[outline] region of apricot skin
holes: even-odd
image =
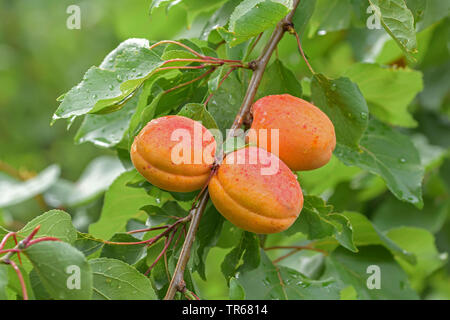
[[[250,143],[254,143],[267,150],[278,155],[281,160],[286,163],[289,168],[294,171],[312,170],[320,167],[328,163],[336,146],[336,138],[333,124],[325,113],[312,104],[306,101],[288,94],[274,95],[264,97],[256,101],[252,107],[253,120],[251,128],[255,130],[255,135],[248,135],[247,138]],[[270,129],[279,129],[279,152],[272,150]],[[261,135],[259,133],[261,129],[267,129],[267,136]]]
[[[303,206],[303,194],[295,175],[279,158],[263,149],[255,147],[247,147],[229,154],[209,182],[209,192],[213,203],[219,212],[233,224],[245,230],[256,233],[263,234],[277,233],[287,229],[296,220]],[[261,175],[261,168],[269,166],[264,162],[259,160],[254,164],[248,163],[249,155],[255,156],[259,152],[272,161],[278,162],[278,171],[272,175]],[[232,163],[227,163],[227,157],[234,156],[236,161]],[[245,163],[241,160],[245,159]]]
[[[163,190],[179,192],[190,192],[200,189],[207,183],[213,162],[213,158],[215,151],[215,142],[211,133],[203,126],[200,123],[188,118],[180,116],[165,116],[151,121],[146,125],[136,137],[131,148],[131,159],[137,171],[152,184]],[[191,143],[191,149],[190,160],[180,163],[172,158],[172,149],[179,143],[186,144]],[[191,137],[190,141],[181,139],[176,140],[172,135],[175,129],[184,129]],[[197,147],[194,147],[194,141],[198,136],[194,137],[194,125],[200,126],[202,137]],[[211,157],[207,158],[203,156],[203,152],[210,152]],[[195,159],[200,159],[200,161],[193,162]]]

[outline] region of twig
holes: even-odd
[[[168,249],[172,241],[177,230],[177,228],[176,227],[168,238],[163,249],[157,257],[152,264],[145,273],[146,277],[149,274],[152,269],[158,262],[161,259]]]
[[[180,88],[188,85],[202,79],[210,74],[216,70],[216,67],[212,67],[201,75],[191,80],[176,86],[165,91],[164,90],[164,94],[171,92]]]
[[[274,246],[272,247],[267,247],[263,249],[266,251],[270,250],[283,249],[293,249],[293,250],[286,254],[274,260],[273,259],[273,263],[277,263],[301,250],[309,250],[319,252],[325,255],[328,255],[328,251],[309,246]]]
[[[237,67],[231,67],[229,71],[223,76],[218,85],[216,90],[220,88],[223,83],[234,70],[236,70]],[[204,104],[206,107],[208,103],[212,97],[213,97],[214,93],[211,93],[208,97],[204,103]]]
[[[296,38],[299,51],[303,59],[307,65],[309,69],[313,75],[316,74],[309,62],[303,50],[301,43],[300,38],[293,26],[290,26],[288,29],[289,33],[294,34],[295,38]]]
[[[232,126],[228,136],[231,137],[235,135],[235,131],[242,125],[243,120],[248,112],[249,112],[266,67],[274,51],[286,30],[286,25],[292,25],[292,18],[300,0],[294,0],[294,4],[293,9],[283,20],[279,22],[270,39],[259,58],[254,63],[253,74],[240,110]],[[196,207],[190,211],[192,218],[184,244],[171,281],[164,299],[169,300],[173,299],[177,291],[181,291],[184,282],[183,278],[184,272],[190,256],[190,253],[200,221],[209,199],[209,194],[206,187],[203,192]]]

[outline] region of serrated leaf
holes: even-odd
[[[184,106],[180,111],[178,115],[186,117],[201,122],[203,126],[204,126],[208,129],[219,129],[214,119],[203,104],[195,103],[189,103]]]
[[[371,64],[362,63],[354,65],[346,71],[345,75],[357,84],[365,98],[368,104],[371,113],[381,120],[390,124],[408,127],[413,127],[417,125],[416,121],[408,111],[408,106],[419,92],[423,90],[423,84],[421,72],[409,69],[396,69],[383,67],[377,64]]]
[[[320,239],[328,237],[333,237],[342,245],[349,250],[356,252],[358,251],[353,242],[353,233],[351,224],[345,216],[337,213],[333,213],[333,207],[326,204],[321,198],[314,196],[304,196],[304,203],[302,211],[297,219],[289,229],[285,231],[285,235],[292,235],[298,232],[302,232],[303,234],[307,235],[308,239]]]
[[[110,244],[106,243],[103,247],[99,257],[104,258],[110,258],[120,260],[126,263],[131,265],[135,263],[139,260],[145,255],[146,249],[145,244],[124,245]],[[125,233],[117,233],[108,241],[113,242],[134,242],[138,241],[136,238],[129,234]]]
[[[131,266],[122,261],[108,258],[97,258],[89,261],[93,275],[93,300],[127,300],[131,299],[138,300],[155,300],[156,298],[155,294],[151,286],[150,280]]]
[[[339,299],[339,288],[334,284],[335,280],[331,278],[323,280],[312,280],[293,269],[282,266],[277,266],[272,263],[261,248],[261,262],[257,268],[246,272],[241,272],[235,277],[244,290],[246,299],[253,300],[318,300]]]
[[[423,206],[422,193],[422,182],[424,171],[419,155],[411,140],[408,137],[373,119],[369,122],[369,127],[360,143],[361,152],[343,144],[338,144],[334,154],[347,165],[357,166],[370,172],[381,176],[392,193],[400,200],[412,203],[420,208]]]
[[[195,251],[194,260],[194,265],[195,269],[199,274],[203,280],[206,280],[206,268],[205,263],[210,249],[216,245],[219,239],[225,219],[223,217],[212,204],[205,211],[205,212],[200,223],[198,231],[196,235],[196,241],[198,242],[198,246]]]
[[[286,67],[281,61],[277,59],[267,68],[261,81],[260,85],[258,89],[257,98],[263,97],[268,95],[283,94],[290,94],[297,97],[302,97],[302,88],[300,83],[293,72]]]
[[[235,74],[231,74],[223,83],[210,100],[207,107],[208,110],[215,120],[223,135],[226,136],[226,130],[230,128],[241,105],[245,93],[243,84],[240,82]]]
[[[161,206],[163,202],[154,197],[148,195],[145,189],[127,186],[127,184],[136,174],[136,170],[125,172],[116,179],[106,193],[104,203],[101,214],[100,220],[94,223],[89,226],[89,233],[98,238],[107,239],[111,237],[114,233],[125,231],[127,221],[132,218],[145,217],[146,213],[140,209],[146,205]]]
[[[402,300],[419,299],[418,295],[410,288],[406,274],[395,261],[389,251],[380,246],[369,246],[363,248],[356,254],[344,249],[339,248],[326,258],[326,267],[323,278],[332,278],[335,282],[335,286],[342,290],[350,285],[353,286],[357,294],[357,299],[362,300],[381,300],[398,299]],[[369,289],[368,284],[370,276],[376,276],[373,272],[368,269],[371,265],[379,268],[380,274],[379,273],[380,289]]]
[[[417,258],[417,263],[414,265],[409,264],[408,262],[399,257],[397,259],[402,268],[407,272],[410,277],[413,287],[418,290],[423,290],[424,280],[435,271],[445,265],[448,259],[448,253],[439,253],[436,247],[434,238],[432,234],[426,230],[409,227],[400,227],[389,230],[386,234],[389,238],[399,246],[413,253]]]
[[[234,46],[245,41],[254,36],[276,25],[283,17],[287,15],[292,8],[292,0],[244,0],[237,6],[230,17],[228,31],[223,29],[224,33],[228,34],[228,38],[230,46]]]
[[[48,189],[56,182],[60,174],[60,167],[57,165],[51,165],[34,177],[25,181],[18,181],[7,176],[0,175],[0,208],[14,205],[20,203],[46,191]]]
[[[390,250],[393,255],[400,257],[404,260],[413,265],[417,262],[415,255],[412,253],[399,246],[388,237],[387,237],[385,233],[377,229],[368,218],[359,213],[353,212],[344,212],[343,214],[350,222],[352,226],[354,243],[358,248],[371,245],[382,245],[389,250]]]
[[[292,19],[296,32],[301,36],[302,36],[314,12],[316,1],[314,0],[301,0],[296,10]]]
[[[369,3],[375,8],[374,12],[380,21],[386,31],[396,42],[409,58],[413,58],[412,54],[417,53],[417,43],[414,24],[414,18],[412,13],[408,8],[404,0],[369,0]]]
[[[91,269],[84,255],[78,250],[66,243],[60,242],[40,242],[29,247],[23,251],[32,264],[47,292],[55,299],[67,299],[71,300],[75,299],[88,300],[92,297],[92,276]],[[79,286],[76,285],[79,281]]]
[[[55,237],[65,242],[69,243],[73,243],[77,238],[77,232],[74,227],[72,223],[72,219],[70,215],[64,211],[58,210],[51,210],[35,218],[26,224],[18,233],[20,235],[24,237],[31,233],[39,224],[40,228],[36,236],[37,238],[44,237]]]
[[[141,39],[129,39],[122,43],[108,55],[99,67],[92,67],[88,70],[79,84],[66,93],[63,100],[53,116],[53,120],[64,118],[72,118],[89,113],[110,112],[121,108],[121,103],[131,95],[146,79],[150,78],[155,70],[162,65],[164,61],[153,51],[149,50],[149,44],[147,40]]]
[[[229,296],[230,300],[245,300],[245,293],[244,289],[234,277],[230,279],[230,281]]]
[[[106,148],[110,148],[118,144],[123,138],[125,133],[126,133],[132,117],[135,113],[139,96],[135,96],[128,101],[123,108],[113,113],[100,115],[91,114],[87,114],[84,119],[82,124],[78,130],[75,137],[75,142],[81,144],[81,143],[90,142],[99,147]]]
[[[368,124],[368,107],[366,102],[357,85],[347,78],[340,78],[335,80],[331,80],[320,74],[316,74],[313,78],[311,90],[312,90],[312,99],[314,104],[327,114],[330,119],[333,123],[335,128],[337,144],[344,145],[357,151],[359,142]]]
[[[221,265],[222,272],[227,280],[234,276],[238,270],[246,271],[247,270],[251,270],[257,267],[260,263],[259,240],[255,234],[248,232],[243,232],[240,240],[236,247],[233,248],[226,256],[224,260]],[[240,262],[242,257],[242,263]]]

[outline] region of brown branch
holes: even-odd
[[[232,126],[228,136],[231,137],[235,135],[235,131],[241,126],[244,119],[249,112],[266,67],[271,57],[273,52],[287,30],[287,26],[292,25],[292,18],[298,5],[300,0],[294,0],[294,4],[293,9],[283,20],[279,22],[270,39],[259,58],[248,66],[254,65],[253,72],[247,91],[239,112]],[[177,291],[183,290],[183,286],[184,282],[183,278],[185,269],[189,259],[191,248],[195,239],[195,235],[207,203],[209,199],[209,194],[207,188],[205,188],[197,204],[190,212],[192,218],[184,244],[171,281],[164,299],[169,300],[173,299]],[[211,170],[213,175],[215,170]]]

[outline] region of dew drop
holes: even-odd
[[[406,163],[406,159],[402,157],[403,158],[399,158],[399,161],[398,159],[399,163]]]
[[[363,112],[360,114],[361,119],[366,120],[368,117],[367,113]]]

